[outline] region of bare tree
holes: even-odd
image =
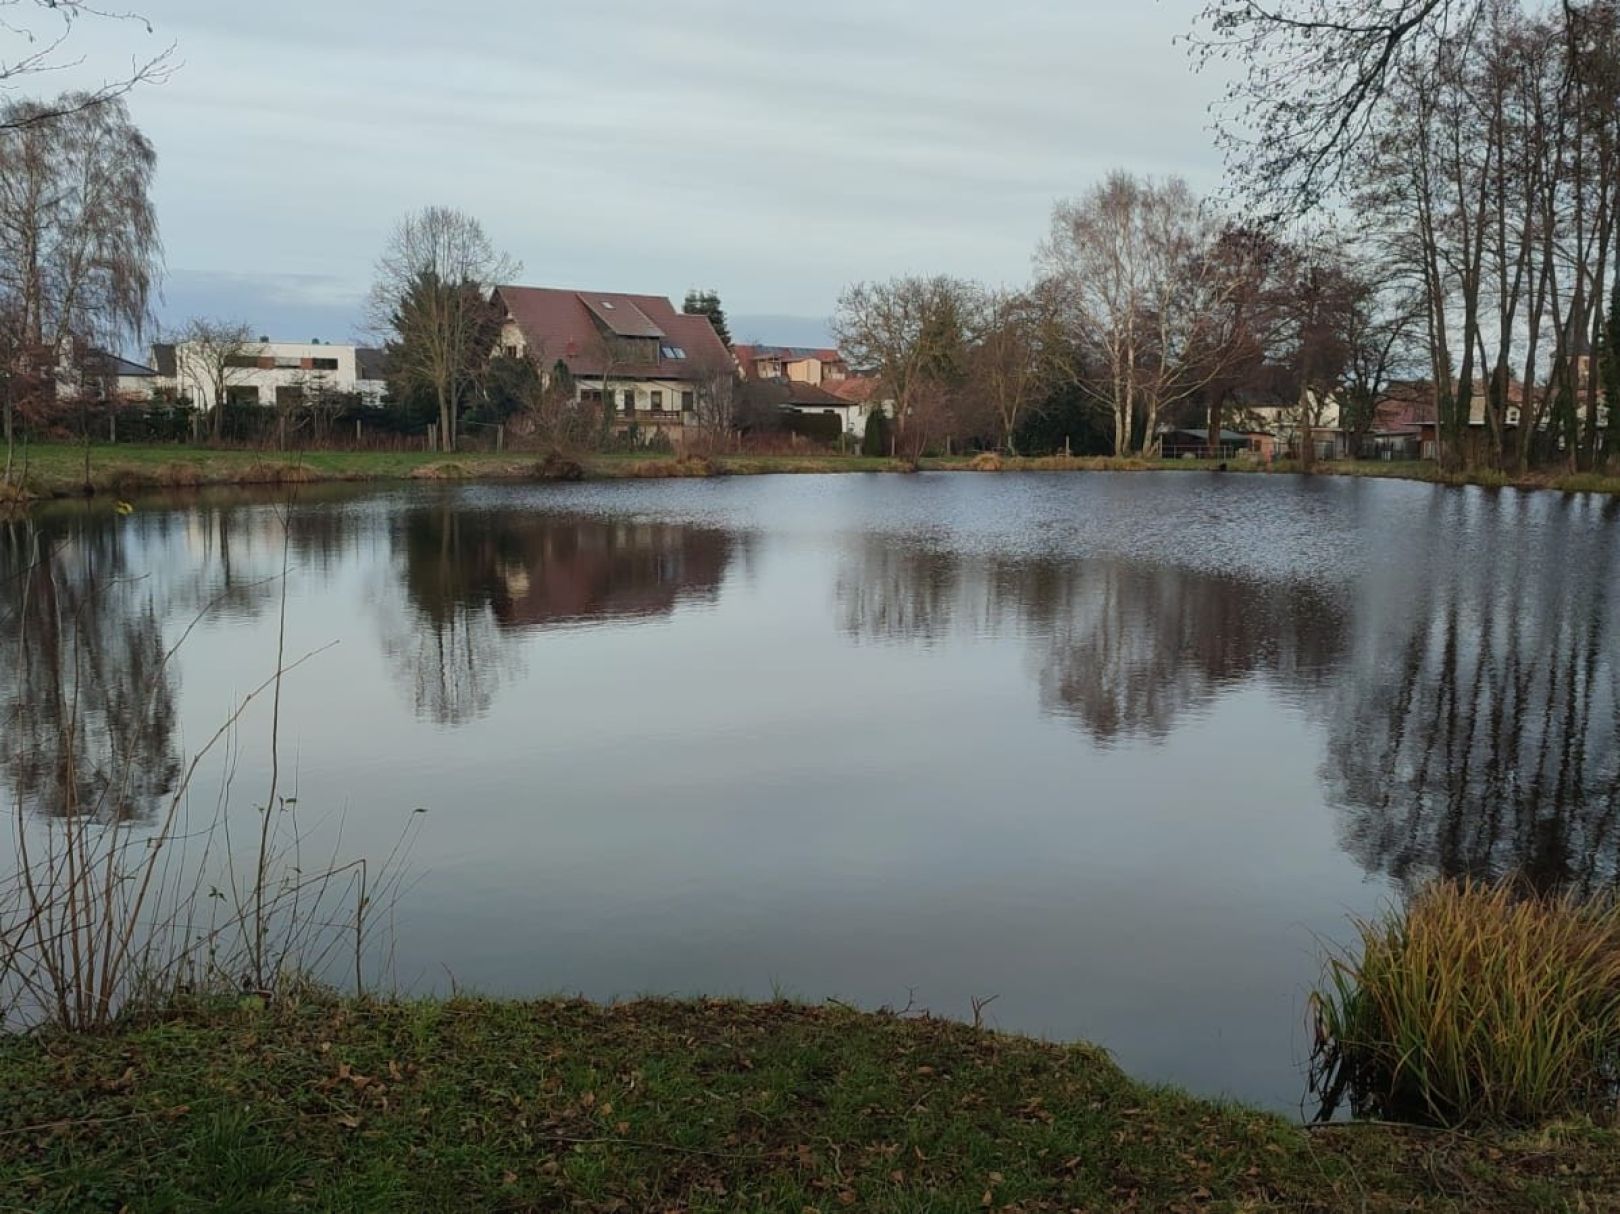
[[[1352,275],[1347,284],[1349,292],[1344,313],[1346,359],[1341,378],[1341,422],[1350,435],[1354,455],[1360,455],[1373,426],[1378,420],[1378,408],[1395,382],[1410,373],[1418,360],[1419,337],[1424,308],[1421,296],[1375,267],[1372,274]]]
[[[432,393],[438,405],[440,443],[443,450],[455,450],[459,410],[487,366],[488,356],[499,332],[499,318],[489,303],[490,290],[517,275],[521,264],[497,252],[477,219],[449,207],[430,207],[401,219],[392,233],[377,264],[369,307],[372,325],[379,334],[390,335],[390,360],[400,380]]]
[[[711,450],[722,444],[734,427],[742,390],[740,372],[731,358],[707,357],[699,360],[693,367],[694,412],[689,420],[696,430],[698,439]]]
[[[1118,171],[1085,196],[1055,204],[1050,235],[1037,252],[1037,265],[1058,293],[1066,322],[1102,373],[1082,379],[1081,386],[1113,417],[1116,454],[1156,452],[1159,424],[1172,410],[1202,393],[1222,374],[1231,345],[1223,336],[1233,298],[1247,286],[1225,258],[1212,255],[1223,229],[1181,179],[1142,180]]]
[[[1049,293],[998,291],[986,293],[982,306],[982,330],[968,357],[972,389],[993,412],[999,440],[1009,453],[1016,454],[1016,438],[1019,427],[1047,396],[1053,364],[1044,352],[1052,321]]]
[[[948,427],[953,398],[967,379],[967,351],[973,339],[981,291],[975,283],[942,275],[929,278],[907,277],[880,283],[859,283],[844,290],[832,325],[838,345],[856,365],[878,369],[886,396],[893,401],[897,450],[914,461],[928,444]]]
[[[255,363],[253,333],[246,323],[195,317],[187,321],[174,340],[176,355],[176,374],[182,392],[190,386],[194,407],[203,398],[212,402],[213,434],[216,439],[223,437],[223,419],[231,387],[241,383]]]
[[[1430,62],[1438,44],[1478,16],[1480,0],[1208,0],[1189,42],[1196,64],[1235,63],[1240,67],[1217,110],[1219,135],[1238,179],[1279,214],[1297,215],[1311,209],[1334,188],[1353,158],[1386,115],[1390,84],[1404,68]]]
[[[153,28],[145,18],[132,12],[103,8],[83,0],[0,0],[0,94],[19,88],[28,78],[84,66],[85,58],[74,54],[69,44],[76,28],[85,21],[128,24],[152,36]],[[123,97],[139,85],[164,82],[175,67],[173,43],[153,55],[132,57],[128,71],[113,73],[92,89],[64,95],[55,102],[30,110],[9,110],[0,117],[0,130],[16,129],[75,114]]]
[[[75,93],[55,104],[15,101],[0,108],[0,321],[12,329],[0,343],[7,353],[5,402],[9,473],[16,385],[53,378],[67,350],[117,349],[126,337],[139,337],[149,322],[149,300],[160,271],[161,252],[156,215],[149,196],[157,159],[151,144],[134,125],[123,102],[115,98],[90,106],[77,105]]]

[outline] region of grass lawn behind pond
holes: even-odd
[[[419,451],[325,451],[285,452],[173,445],[95,444],[90,447],[89,484],[95,493],[121,494],[221,485],[420,479],[449,480],[543,480],[541,453],[462,452],[449,455]],[[580,469],[590,479],[782,472],[886,471],[901,467],[896,461],[852,455],[818,454],[767,456],[738,455],[686,461],[651,454],[585,455]],[[85,492],[85,448],[70,444],[33,445],[27,452],[26,487],[35,497],[72,496]],[[16,474],[22,474],[22,453],[18,451]]]
[[[647,1002],[605,1007],[579,1002],[424,1002],[376,1004],[317,1000],[283,1008],[204,1004],[144,1018],[112,1036],[0,1038],[0,1210],[65,1211],[481,1210],[883,1212],[1175,1210],[1620,1210],[1620,1135],[1579,1122],[1520,1135],[1478,1137],[1364,1125],[1307,1131],[1265,1114],[1134,1083],[1092,1047],[1049,1045],[946,1022],[783,1003]]]
[[[217,485],[259,485],[325,481],[432,480],[545,480],[540,453],[461,452],[450,455],[418,451],[339,451],[279,452],[175,445],[93,444],[90,449],[89,483],[95,493],[131,495],[149,490]],[[584,455],[577,469],[588,479],[602,479],[788,473],[889,472],[910,470],[899,460],[855,454],[722,455],[687,459],[649,453]],[[1490,472],[1448,474],[1425,462],[1337,461],[1316,465],[1323,475],[1420,480],[1433,483],[1620,494],[1620,476],[1542,471],[1513,476]],[[981,455],[922,459],[924,471],[1162,471],[1299,472],[1295,464],[1266,466],[1242,461],[1117,459],[1105,457],[1009,457]],[[36,497],[71,496],[85,492],[85,449],[75,444],[32,445],[27,452],[26,489]]]

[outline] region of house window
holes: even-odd
[[[663,358],[670,360],[685,360],[687,356],[683,348],[671,345],[665,345],[660,347],[660,352]]]
[[[604,398],[602,390],[598,389],[582,389],[580,392],[580,399],[582,403],[593,404],[601,404]]]
[[[515,344],[508,344],[503,347],[503,353],[506,358],[514,360],[519,359],[519,347]]]
[[[681,411],[687,413],[692,413],[695,409],[695,393],[689,390],[681,392]]]
[[[651,404],[651,408],[653,412],[663,412],[663,399],[664,393],[660,390],[652,390],[650,394]]]
[[[226,402],[233,405],[256,405],[260,403],[260,389],[256,386],[226,386]]]
[[[625,389],[622,393],[622,411],[628,413],[633,411],[635,407],[635,393],[634,389]]]
[[[334,358],[314,358],[310,360],[311,369],[316,370],[333,371],[337,371],[339,366],[338,360]]]

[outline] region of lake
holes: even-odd
[[[1304,1097],[1307,998],[1325,943],[1429,875],[1524,873],[1542,887],[1608,888],[1620,864],[1620,502],[1353,479],[1177,473],[852,475],[518,486],[330,487],[137,503],[134,513],[66,503],[0,528],[0,805],[49,816],[64,670],[75,671],[81,755],[124,775],[131,800],[155,813],[194,752],[274,666],[286,558],[286,655],[311,657],[285,680],[279,732],[283,786],[347,854],[378,856],[413,826],[408,883],[395,904],[389,979],[405,991],[830,997],[970,1018],[976,997],[992,1026],[1105,1045],[1132,1074],[1295,1112]],[[269,707],[256,701],[190,792],[251,818],[268,782]]]

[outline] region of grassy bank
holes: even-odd
[[[169,446],[101,445],[91,446],[88,483],[94,493],[120,494],[208,486],[420,479],[449,480],[542,480],[542,456],[534,453],[458,453],[450,456],[427,452],[323,451],[288,453]],[[646,455],[596,455],[582,460],[583,475],[593,479],[691,475],[894,470],[900,466],[896,461],[856,456],[820,455],[788,456],[727,456],[714,460],[684,460]],[[24,485],[35,498],[78,496],[86,491],[85,455],[83,447],[54,443],[30,448]]]
[[[95,493],[125,495],[147,491],[208,486],[420,479],[449,480],[547,480],[539,454],[324,451],[285,453],[227,449],[100,444],[90,448],[88,488]],[[902,461],[857,455],[743,455],[683,460],[649,455],[594,455],[583,457],[578,468],[587,479],[792,473],[889,472],[906,470]],[[1424,482],[1620,494],[1620,477],[1592,473],[1566,474],[1539,472],[1515,476],[1486,472],[1448,475],[1430,464],[1343,461],[1318,465],[1321,474],[1419,480]],[[1284,463],[1269,467],[1239,461],[1118,459],[1105,457],[979,457],[925,458],[921,467],[933,471],[1209,471],[1221,466],[1232,472],[1299,472],[1298,466]],[[74,444],[35,445],[28,453],[25,489],[34,498],[76,496],[86,492],[85,449]]]
[[[314,1001],[284,1008],[203,1005],[144,1020],[108,1036],[0,1039],[0,1207],[35,1210],[483,1210],[887,1212],[1134,1210],[1620,1210],[1620,1137],[1583,1123],[1521,1136],[1474,1137],[1361,1125],[1308,1132],[1267,1115],[1134,1083],[1093,1048],[1053,1046],[937,1021],[781,1004],[647,1002],[609,1008],[575,1002],[364,1004]]]
[[[1453,486],[1541,489],[1620,495],[1620,476],[1593,472],[1575,473],[1542,470],[1513,474],[1490,471],[1446,472],[1431,462],[1346,460],[1319,462],[1313,470],[1319,475],[1408,480]],[[1296,475],[1305,471],[1298,462],[1282,461],[1269,465],[1243,460],[1222,461],[1207,459],[1144,460],[1135,458],[1089,457],[1012,457],[983,455],[948,459],[924,459],[923,468],[956,471],[1212,471]]]

